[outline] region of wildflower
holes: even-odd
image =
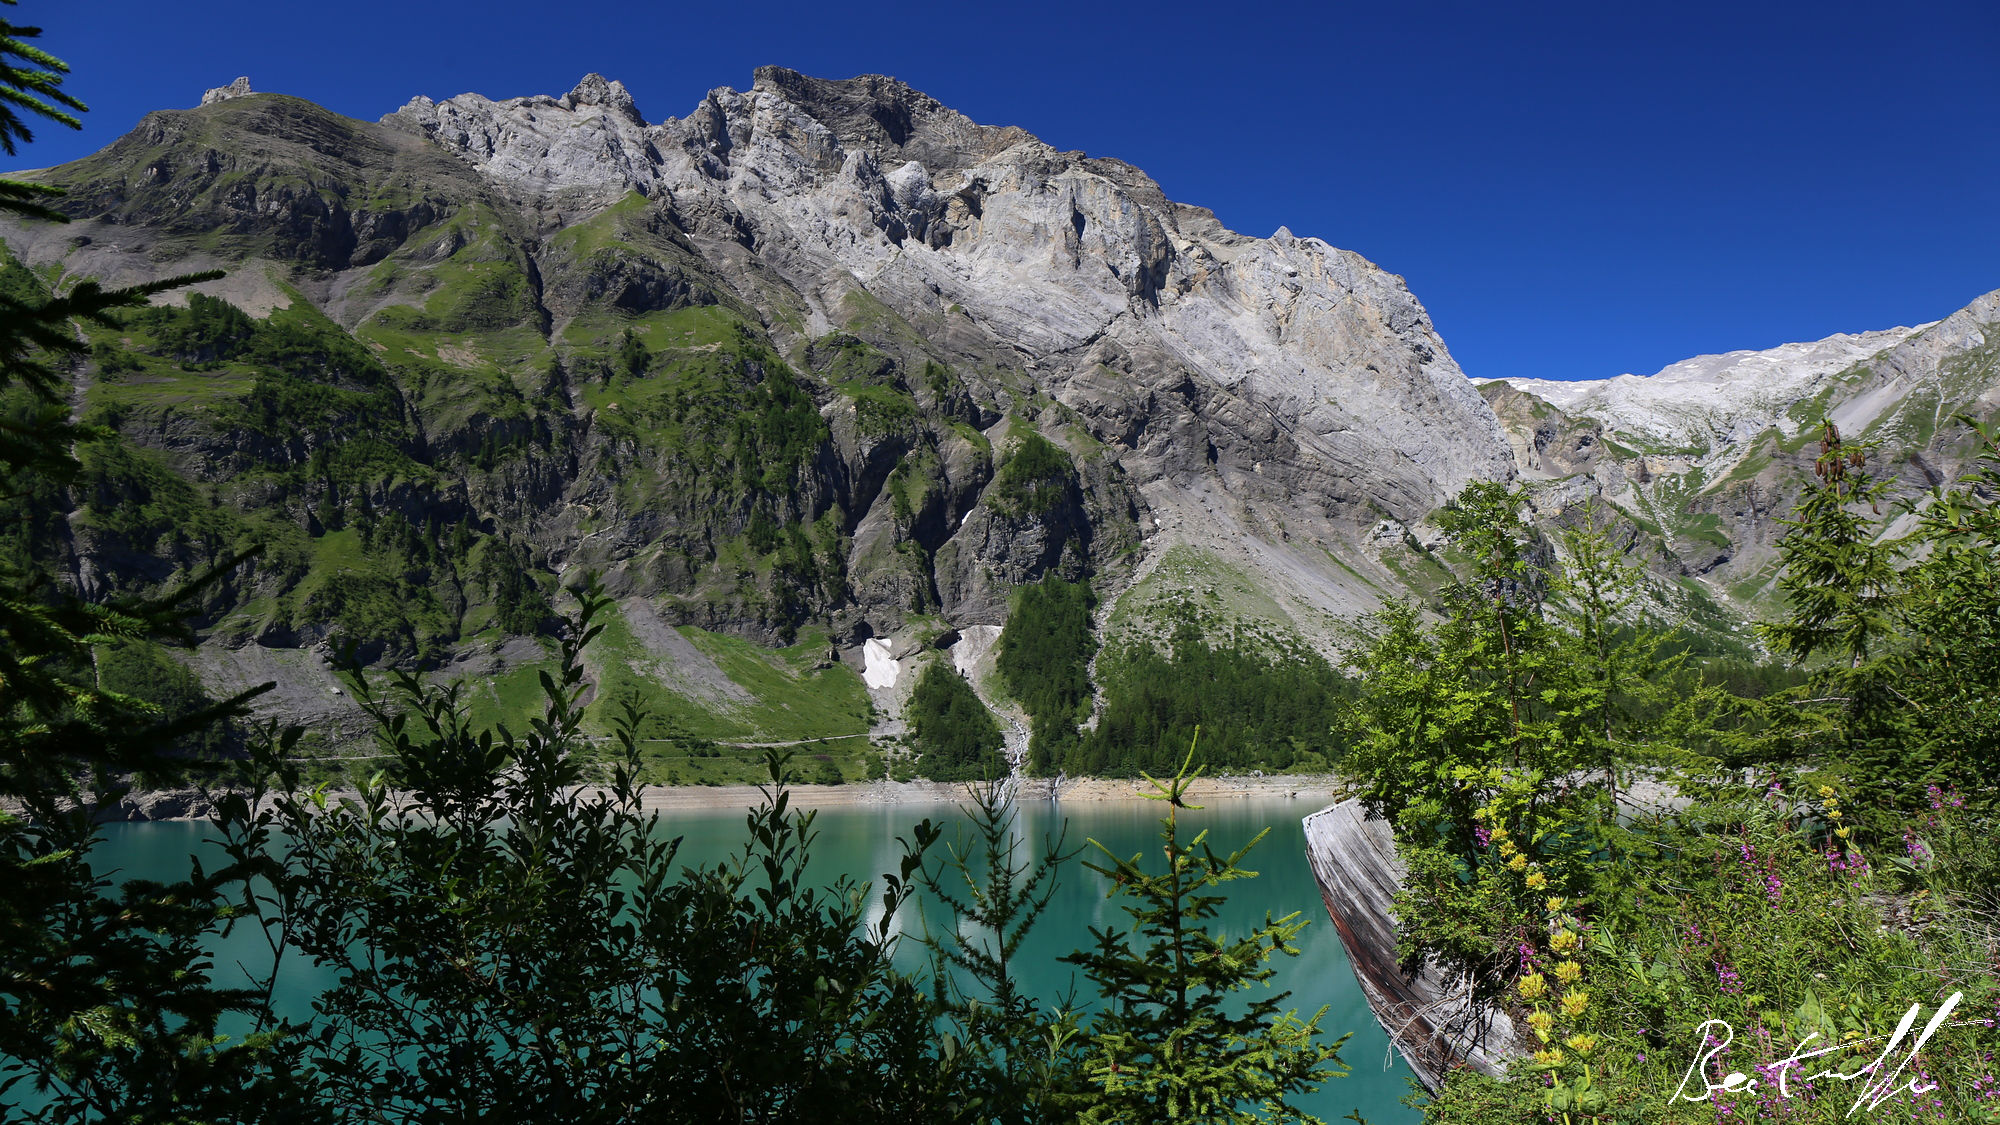
[[[1537,1064],[1551,1067],[1560,1066],[1563,1061],[1563,1052],[1559,1048],[1535,1052],[1533,1058]]]
[[[1520,968],[1525,971],[1539,965],[1540,958],[1535,948],[1526,942],[1520,942],[1518,946]]]
[[[1581,966],[1573,960],[1565,960],[1556,965],[1555,972],[1560,982],[1566,985],[1573,984],[1580,976],[1582,972]]]
[[[1513,857],[1519,854],[1515,845],[1509,840],[1502,840],[1499,846],[1500,854],[1504,857]]]
[[[1547,985],[1544,977],[1541,973],[1537,972],[1522,977],[1518,983],[1518,991],[1524,1000],[1532,1001],[1538,999],[1546,993]]]
[[[1542,871],[1536,870],[1529,873],[1526,878],[1526,884],[1529,889],[1536,890],[1545,888],[1547,884],[1547,877]]]
[[[1850,828],[1846,826],[1841,826],[1836,831],[1836,835],[1842,839],[1847,839],[1850,834]]]
[[[1503,825],[1495,824],[1491,829],[1491,834],[1494,839],[1499,840],[1507,840],[1510,834]]]
[[[1550,938],[1550,948],[1554,951],[1560,953],[1575,948],[1578,944],[1577,936],[1572,932],[1566,929],[1559,929]]]
[[[1579,1033],[1565,1040],[1565,1044],[1580,1055],[1588,1055],[1594,1048],[1596,1044],[1595,1036]]]
[[[1833,808],[1829,807],[1826,814],[1832,819],[1836,821],[1841,820],[1843,816],[1842,812],[1837,808]]]
[[[1545,904],[1546,910],[1550,913],[1560,913],[1563,909],[1565,905],[1565,898],[1559,897],[1550,897]]]
[[[1586,991],[1570,990],[1563,995],[1560,1005],[1564,1014],[1572,1018],[1580,1017],[1587,1009],[1590,994]]]
[[[1528,862],[1526,856],[1515,852],[1507,864],[1508,868],[1518,871],[1526,868]]]
[[[1819,793],[1822,798],[1831,798],[1835,796],[1835,790],[1831,787],[1827,785],[1821,785],[1818,790]]]
[[[1548,1040],[1554,1021],[1553,1016],[1547,1011],[1538,1009],[1528,1017],[1528,1023],[1539,1039],[1544,1042]]]

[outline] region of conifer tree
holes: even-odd
[[[1192,745],[1180,769],[1146,796],[1168,804],[1161,831],[1165,869],[1152,871],[1140,855],[1122,858],[1092,840],[1102,859],[1084,865],[1106,878],[1132,920],[1131,929],[1091,927],[1094,947],[1063,959],[1080,966],[1097,988],[1104,1006],[1091,1022],[1088,1073],[1100,1090],[1078,1120],[1097,1123],[1165,1121],[1251,1123],[1316,1121],[1293,1105],[1292,1099],[1347,1069],[1337,1058],[1346,1036],[1329,1044],[1319,1037],[1325,1007],[1308,1019],[1283,1006],[1289,992],[1261,993],[1243,1003],[1240,994],[1271,979],[1273,957],[1298,954],[1294,941],[1307,924],[1295,914],[1266,920],[1238,938],[1213,931],[1224,884],[1256,875],[1243,862],[1269,829],[1226,856],[1212,850],[1206,830],[1184,840],[1177,814],[1200,807],[1186,802],[1187,789],[1199,774]]]
[[[1907,698],[1894,684],[1903,580],[1899,570],[1904,545],[1884,539],[1877,523],[1887,486],[1868,469],[1869,446],[1844,440],[1834,422],[1824,421],[1814,481],[1807,484],[1778,549],[1783,566],[1777,586],[1791,610],[1787,618],[1763,624],[1762,633],[1777,655],[1808,670],[1807,692],[1784,701],[1807,725],[1785,723],[1791,747],[1828,754],[1853,766],[1864,796],[1901,804],[1920,791],[1934,763],[1917,757],[1922,743],[1909,737]]]
[[[261,1011],[261,996],[214,986],[202,942],[221,925],[230,875],[193,869],[188,880],[168,885],[133,880],[112,891],[91,863],[96,811],[118,799],[134,772],[171,778],[185,766],[169,752],[176,737],[238,712],[250,692],[172,722],[139,700],[103,686],[95,658],[108,643],[178,632],[181,601],[232,566],[233,561],[160,600],[92,601],[61,588],[26,555],[0,558],[0,888],[0,1103],[41,1106],[50,1120],[312,1120],[310,1101],[272,1065],[273,1034],[223,1041],[218,1026],[233,1013]],[[78,320],[106,324],[115,310],[143,306],[151,295],[220,274],[197,274],[109,291],[87,280],[60,292],[22,285],[0,295],[0,506],[49,503],[79,471],[75,446],[111,435],[70,418],[68,395],[75,365],[88,354],[72,325]],[[33,44],[41,29],[0,18],[0,147],[10,154],[32,137],[32,117],[76,128],[84,103],[62,89],[67,65]],[[65,221],[46,185],[0,180],[0,212],[39,221]]]

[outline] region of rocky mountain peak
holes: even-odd
[[[1775,428],[1788,437],[1813,422],[1792,417],[1794,404],[1813,400],[1841,373],[1931,328],[1928,324],[1851,334],[1841,333],[1816,341],[1789,343],[1760,351],[1743,350],[1695,357],[1675,363],[1650,376],[1627,374],[1605,379],[1564,381],[1515,378],[1507,380],[1515,389],[1528,392],[1572,414],[1593,418],[1612,430],[1649,445],[1680,448],[1724,446]]]
[[[763,66],[747,93],[718,87],[688,116],[645,127],[622,86],[592,75],[567,97],[416,99],[384,121],[417,129],[506,189],[552,198],[572,222],[636,190],[667,205],[694,246],[725,256],[751,250],[761,271],[803,299],[802,342],[845,327],[858,304],[878,303],[912,325],[954,331],[996,369],[1020,366],[1143,472],[1207,472],[1206,447],[1239,449],[1245,491],[1318,495],[1339,519],[1368,506],[1414,520],[1474,479],[1511,476],[1514,467],[1497,419],[1452,360],[1421,305],[1400,280],[1357,255],[1283,229],[1267,241],[1229,232],[1209,212],[1170,201],[1147,174],[1125,162],[1054,150],[1020,128],[981,125],[903,82],[880,74],[830,80]],[[1214,434],[1189,448],[1187,430],[1161,423],[1162,400],[1188,425]]]
[[[983,126],[896,78],[880,75],[864,75],[842,80],[814,78],[783,67],[766,66],[756,69],[752,92],[774,95],[824,125],[846,148],[866,148],[921,162],[933,168],[956,167],[986,159],[1034,137],[1020,128]]]
[[[213,88],[206,91],[199,104],[206,106],[220,102],[249,95],[254,92],[247,76],[239,76],[228,86]]]
[[[425,363],[490,372],[514,354],[538,377],[552,357],[598,400],[565,424],[613,430],[675,384],[618,376],[604,353],[628,326],[646,333],[649,353],[732,377],[783,361],[807,386],[831,437],[809,471],[755,511],[780,526],[814,526],[834,505],[846,584],[802,602],[842,635],[889,631],[918,610],[960,626],[999,626],[1013,585],[1049,571],[1114,573],[1183,545],[1221,555],[1294,591],[1302,623],[1363,605],[1398,578],[1355,538],[1362,528],[1417,523],[1471,480],[1514,475],[1507,438],[1401,279],[1316,237],[1239,235],[1206,210],[1172,201],[1133,164],[1054,149],[1020,128],[986,126],[891,77],[821,79],[767,66],[747,91],[716,87],[685,116],[648,124],[623,84],[591,73],[562,96],[417,98],[370,126],[276,97],[204,114],[199,132],[164,113],[101,161],[68,172],[79,220],[102,214],[120,233],[89,242],[95,272],[158,270],[130,229],[227,231],[233,278],[308,268],[314,303],[393,356],[411,355],[408,324],[451,335]],[[664,490],[689,505],[669,534],[657,516],[633,514],[625,547],[594,540],[582,562],[624,572],[631,589],[685,596],[688,620],[773,638],[778,618],[735,601],[713,551],[746,529],[752,509],[694,500],[735,469]],[[535,547],[561,563],[575,548],[572,502],[602,507],[601,477],[572,465],[477,501],[494,519],[534,527]],[[1034,511],[982,495],[1008,457],[1036,432],[1061,446],[1073,469],[1061,504]],[[703,332],[737,359],[674,346]],[[678,427],[637,426],[632,439],[667,443]],[[678,453],[659,470],[678,481],[690,461]],[[47,251],[68,255],[74,227]]]
[[[418,131],[466,161],[491,180],[534,193],[579,193],[589,202],[609,202],[630,190],[651,191],[660,159],[653,142],[658,129],[647,125],[625,85],[591,72],[562,98],[542,95],[495,101],[471,92],[438,102],[420,95],[381,120],[383,124]]]
[[[608,80],[594,71],[586,76],[558,103],[573,111],[581,106],[598,106],[619,114],[633,125],[643,128],[648,124],[637,108],[634,99],[622,82],[615,80]]]

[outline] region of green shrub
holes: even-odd
[[[1038,515],[1058,507],[1075,495],[1079,487],[1076,471],[1068,454],[1038,433],[1030,431],[1027,437],[998,470],[990,493],[995,509],[1014,516]]]

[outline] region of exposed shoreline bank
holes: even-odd
[[[872,781],[830,785],[799,784],[788,787],[793,808],[841,808],[952,804],[967,802],[970,793],[965,783]],[[1235,775],[1197,778],[1186,795],[1194,803],[1251,799],[1308,801],[1316,808],[1335,801],[1341,778],[1331,774]],[[646,811],[742,811],[762,803],[763,789],[750,785],[704,786],[651,786],[641,787],[641,808]],[[1142,800],[1152,788],[1140,778],[1073,778],[1069,779],[1029,778],[1020,782],[1018,801],[1095,802]],[[196,821],[208,819],[211,810],[207,795],[195,788],[134,791],[102,818],[109,822]],[[359,796],[357,789],[339,788],[326,791],[330,800]]]

